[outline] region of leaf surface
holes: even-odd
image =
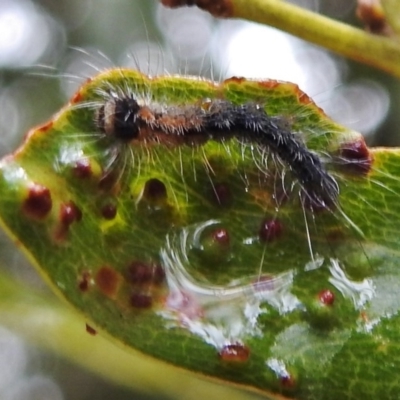
[[[87,82],[51,122],[30,132],[20,148],[0,162],[0,215],[4,228],[26,252],[54,289],[84,314],[90,324],[139,351],[196,372],[262,391],[271,398],[324,399],[396,399],[399,392],[398,371],[400,367],[398,297],[399,150],[368,149],[359,134],[333,123],[295,84],[273,81],[255,81],[233,78],[220,84],[202,80],[179,77],[149,78],[130,70],[111,70]],[[162,110],[165,105],[205,107],[210,98],[225,99],[235,104],[260,104],[281,126],[290,128],[320,160],[339,186],[339,197],[326,207],[316,208],[306,203],[297,174],[288,163],[240,135],[219,142],[200,135],[193,146],[165,137],[160,143],[140,142],[122,143],[100,131],[95,121],[110,93],[135,93],[145,104],[155,104]]]

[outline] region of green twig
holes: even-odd
[[[226,0],[212,1],[198,0],[194,3],[218,16],[240,18],[269,25],[287,32],[354,60],[373,66],[400,78],[400,42],[392,39],[371,34],[359,29],[323,16],[282,0]],[[165,5],[182,5],[186,1],[178,0],[162,0]],[[259,50],[262,51],[262,43]]]
[[[234,5],[233,9],[234,17],[243,18],[273,26],[357,61],[379,68],[400,78],[400,43],[392,39],[374,35],[299,7],[280,0],[232,0]]]

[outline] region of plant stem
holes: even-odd
[[[375,67],[400,78],[400,42],[392,39],[371,34],[359,29],[331,19],[282,0],[218,0],[223,4],[229,4],[229,13],[225,13],[223,17],[240,18],[269,25],[326,48],[349,58]],[[216,8],[214,2],[203,2],[198,0],[198,4],[204,9]],[[262,51],[262,43],[259,50]]]

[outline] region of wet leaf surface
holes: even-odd
[[[219,84],[187,78],[165,77],[150,79],[134,71],[111,70],[84,84],[71,102],[50,123],[31,131],[20,148],[0,162],[0,213],[4,229],[20,244],[52,286],[86,317],[90,326],[97,331],[106,331],[116,339],[147,354],[200,373],[261,390],[266,393],[300,399],[396,399],[399,393],[398,372],[400,365],[398,312],[399,308],[398,237],[399,150],[368,149],[360,135],[330,121],[314,103],[293,84],[273,81],[258,82],[235,78]],[[123,141],[101,131],[96,120],[109,97],[133,92],[146,104],[156,105],[161,111],[174,104],[177,110],[186,104],[205,111],[211,99],[224,99],[236,104],[261,105],[274,121],[300,138],[339,185],[339,196],[324,206],[315,207],[299,184],[299,172],[291,170],[294,164],[282,162],[276,154],[247,139],[245,132],[222,140],[210,140],[201,131],[191,144],[165,134],[157,143],[137,140]]]

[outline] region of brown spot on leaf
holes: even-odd
[[[128,282],[132,284],[140,284],[150,282],[153,276],[153,272],[151,266],[143,262],[139,261],[133,261],[128,267],[126,273],[126,277]]]
[[[249,358],[250,354],[250,349],[243,344],[239,343],[230,344],[226,345],[220,350],[219,355],[222,361],[232,363],[242,363],[246,362]]]
[[[264,88],[269,89],[273,89],[281,85],[281,82],[271,79],[267,79],[269,80],[263,80],[258,82],[258,85]]]
[[[97,331],[92,327],[88,324],[86,322],[86,332],[93,336],[97,334]]]
[[[342,168],[344,172],[360,175],[367,175],[372,167],[373,158],[363,138],[362,138],[354,142],[348,143],[342,145],[339,154],[339,164]]]
[[[229,234],[227,230],[223,228],[218,228],[212,232],[212,237],[215,242],[222,246],[229,246],[230,244],[230,239]]]
[[[296,379],[290,374],[288,374],[281,377],[280,378],[280,384],[284,389],[291,390],[295,389],[297,385]]]
[[[37,131],[41,132],[45,132],[52,128],[53,124],[53,122],[51,121],[47,122],[46,124],[42,125],[41,126],[37,128]]]
[[[200,244],[201,256],[206,258],[203,260],[212,268],[213,268],[220,263],[229,260],[231,245],[229,232],[224,228],[220,227],[212,230],[207,230],[202,233],[200,240]]]
[[[161,181],[159,179],[153,178],[154,179],[149,179],[145,184],[144,190],[143,192],[143,196],[146,200],[154,202],[156,201],[165,200],[167,199],[167,190],[165,184]]]
[[[90,271],[83,271],[78,281],[78,286],[79,290],[83,292],[87,292],[89,290],[91,283],[91,275]]]
[[[138,292],[134,292],[130,297],[130,303],[133,307],[138,308],[144,309],[149,308],[151,307],[153,302],[152,297],[148,294]]]
[[[125,275],[128,282],[134,285],[139,285],[147,283],[152,283],[157,285],[162,283],[165,279],[165,273],[163,267],[159,264],[151,264],[145,263],[141,261],[135,260],[127,267]]]
[[[297,86],[299,85],[293,84],[295,93],[296,93],[298,102],[307,106],[311,106],[313,107],[315,111],[317,111],[320,116],[326,116],[325,112],[319,107],[316,104],[312,98],[310,97]]]
[[[108,220],[111,220],[115,218],[117,214],[117,205],[110,202],[105,204],[104,204],[101,209],[101,214],[103,217],[104,218]]]
[[[306,105],[313,104],[315,104],[313,100],[304,92],[302,91],[298,88],[297,95],[298,93],[298,99],[299,103]]]
[[[229,78],[223,81],[225,82],[222,83],[226,84],[233,83],[240,84],[246,81],[246,79],[241,77],[234,77],[236,76]]]
[[[119,289],[122,282],[122,278],[118,272],[107,266],[105,266],[100,268],[97,272],[95,276],[95,282],[97,286],[102,293],[108,297],[113,298],[117,295]]]
[[[40,220],[45,218],[51,210],[52,206],[52,201],[50,191],[47,187],[34,183],[28,187],[28,194],[27,198],[23,202],[22,208],[25,214],[32,218]]]
[[[329,306],[333,305],[334,301],[335,301],[335,297],[334,293],[330,290],[326,289],[328,290],[323,290],[319,292],[318,297],[322,304]]]
[[[260,228],[259,231],[259,236],[261,241],[266,242],[271,242],[281,237],[283,229],[283,227],[280,221],[276,219],[265,219],[262,223]]]
[[[60,206],[60,211],[59,215],[60,223],[65,227],[69,227],[72,223],[76,221],[79,222],[82,218],[82,214],[81,210],[77,207],[73,201],[71,201],[66,203],[62,203]]]
[[[80,102],[83,98],[82,93],[81,95],[81,91],[77,91],[71,99],[71,104],[74,104]],[[88,84],[91,80],[90,77],[87,81]]]
[[[90,164],[90,160],[86,158],[77,161],[74,166],[73,169],[73,173],[77,178],[82,179],[86,179],[92,176],[92,169]]]

